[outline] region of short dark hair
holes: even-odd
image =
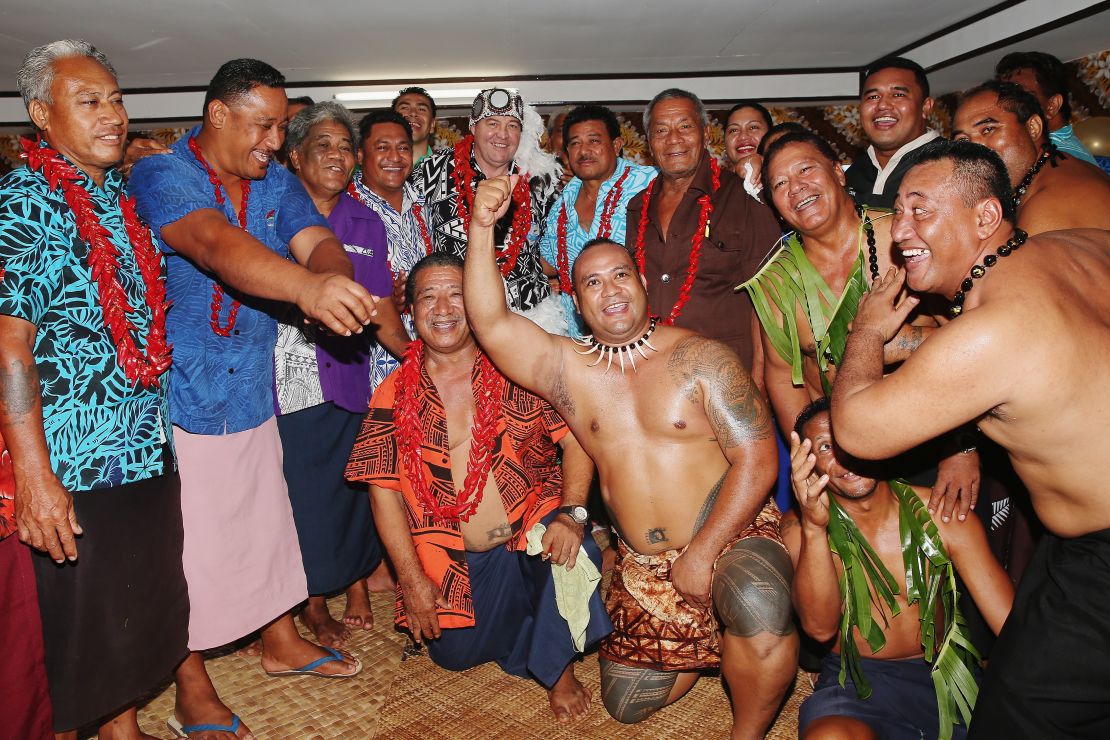
[[[737,103],[730,109],[725,117],[725,124],[727,128],[727,122],[731,115],[737,111],[746,108],[751,108],[759,112],[769,130],[774,126],[772,117],[768,109],[758,102],[753,100],[744,100]]]
[[[378,124],[389,123],[400,125],[406,133],[409,143],[413,143],[413,132],[410,124],[403,116],[392,109],[376,109],[366,114],[358,124],[358,144],[360,148],[370,134],[373,127]]]
[[[1032,117],[1036,116],[1040,118],[1043,124],[1042,141],[1048,134],[1048,123],[1042,107],[1034,95],[1015,83],[1003,82],[993,79],[984,82],[962,93],[960,97],[960,105],[969,98],[984,93],[994,93],[997,97],[998,105],[1008,112],[1013,113],[1021,124],[1027,123]]]
[[[226,62],[219,68],[210,82],[206,92],[202,114],[206,116],[210,102],[217,99],[228,105],[232,104],[258,86],[284,89],[286,83],[285,78],[277,69],[266,63],[255,59],[242,58]]]
[[[878,72],[887,69],[901,69],[911,71],[914,75],[915,81],[923,93],[924,98],[930,97],[930,87],[925,70],[921,65],[907,58],[895,56],[880,59],[867,67],[861,76],[859,91],[861,98],[865,88],[867,79]]]
[[[811,132],[808,128],[802,124],[792,121],[785,121],[774,125],[770,128],[761,140],[757,148],[757,153],[763,156],[766,150],[773,141],[778,137],[785,134],[798,132],[803,133]]]
[[[288,105],[297,105],[310,106],[315,105],[316,101],[311,96],[306,95],[289,98],[287,101]]]
[[[429,101],[433,118],[437,117],[438,108],[436,102],[425,88],[418,86],[410,86],[399,90],[396,96],[391,103],[390,108],[395,110],[397,104],[401,97],[408,94],[417,94],[423,96]]]
[[[766,190],[770,193],[770,181],[769,172],[771,163],[786,146],[795,143],[802,143],[809,144],[816,148],[821,156],[825,157],[836,167],[840,167],[840,160],[836,153],[825,139],[805,128],[801,131],[791,131],[781,136],[770,145],[763,156],[761,172],[762,181]]]
[[[994,198],[1000,201],[1003,219],[1014,225],[1016,212],[1010,181],[1005,164],[997,153],[988,147],[966,140],[952,141],[938,137],[913,154],[907,174],[919,165],[934,162],[947,161],[952,163],[952,178],[960,192],[961,200],[966,208],[986,198]]]
[[[405,287],[405,304],[411,309],[415,301],[416,278],[419,273],[427,269],[438,267],[452,267],[465,271],[465,264],[462,258],[452,252],[442,251],[436,251],[424,257],[412,266],[407,277]]]
[[[1066,124],[1070,120],[1072,112],[1069,97],[1068,72],[1063,62],[1053,55],[1036,51],[1028,52],[1012,52],[1004,56],[997,64],[995,70],[995,77],[1001,79],[1027,68],[1032,71],[1043,95],[1049,97],[1059,94],[1063,101],[1059,112]]]
[[[821,413],[826,412],[831,413],[831,403],[829,397],[821,397],[804,407],[797,417],[793,426],[793,430],[802,441],[806,438],[803,432],[806,425],[816,416]]]
[[[624,245],[605,237],[596,237],[586,242],[579,251],[572,266],[571,273],[571,281],[572,285],[576,285],[577,275],[577,267],[582,256],[585,252],[595,247],[603,245],[613,245],[618,247],[627,252],[627,250]]]
[[[562,131],[564,139],[564,150],[570,137],[569,132],[572,126],[588,121],[602,121],[605,125],[610,139],[615,139],[621,136],[620,125],[616,115],[608,107],[592,104],[584,104],[576,107],[565,115],[562,126]]]

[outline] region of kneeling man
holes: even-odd
[[[426,641],[431,659],[449,670],[463,670],[493,660],[509,674],[535,678],[548,689],[552,710],[560,723],[584,717],[590,708],[590,693],[575,678],[572,661],[613,629],[597,592],[601,552],[591,538],[583,538],[587,518],[584,506],[594,467],[555,410],[540,398],[503,377],[475,342],[463,305],[463,261],[449,252],[436,252],[414,264],[406,283],[406,301],[420,339],[410,345],[402,364],[376,390],[348,466],[347,478],[370,483],[375,523],[396,571],[398,584],[397,621],[418,642]],[[544,525],[541,554],[525,555],[530,532],[539,522]],[[579,556],[583,547],[594,567]],[[561,468],[556,445],[563,447]],[[556,605],[556,582],[561,592]]]
[[[999,632],[1014,599],[1011,582],[989,548],[985,531],[978,517],[931,520],[925,510],[930,490],[900,481],[877,480],[861,462],[845,455],[837,446],[831,430],[828,398],[820,398],[801,411],[791,436],[792,485],[800,508],[783,515],[782,534],[795,567],[794,602],[804,632],[821,641],[833,641],[834,649],[825,656],[813,695],[802,705],[798,727],[804,740],[839,738],[965,737],[967,716],[961,726],[957,695],[973,707],[976,692],[961,693],[959,687],[975,687],[977,657],[971,649],[966,625],[958,618],[958,592],[945,588],[956,569],[993,632]],[[852,605],[871,602],[868,614],[853,613]],[[942,661],[949,652],[957,661]],[[954,667],[964,682],[949,673]]]
[[[509,313],[494,253],[492,227],[509,206],[512,178],[503,177],[481,183],[474,205],[467,256],[466,305],[479,341],[506,375],[550,400],[598,466],[602,495],[620,536],[619,559],[607,601],[615,632],[601,648],[602,691],[607,710],[620,722],[637,722],[686,693],[703,669],[719,665],[733,692],[733,738],[762,738],[796,672],[797,644],[790,607],[791,566],[778,534],[779,513],[768,497],[778,469],[770,412],[741,361],[727,346],[649,317],[645,284],[626,249],[606,239],[585,244],[572,270],[575,303],[592,335],[578,342],[548,334],[529,321]]]

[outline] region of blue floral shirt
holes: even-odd
[[[166,372],[159,389],[132,384],[117,360],[117,350],[104,324],[98,288],[87,263],[89,247],[77,234],[75,219],[60,190],[52,191],[42,175],[22,166],[0,179],[0,262],[4,271],[0,284],[0,314],[21,318],[37,326],[33,354],[40,378],[44,430],[53,469],[63,485],[71,492],[118,486],[165,474],[162,448],[166,440]],[[90,195],[96,213],[118,250],[118,279],[134,312],[129,314],[139,350],[145,353],[151,315],[145,301],[145,289],[127,238],[119,203],[125,185],[117,172],[109,170],[102,189],[86,178],[81,182]]]
[[[227,291],[220,316],[220,325],[225,327],[233,297],[243,301],[233,332],[226,338],[214,333],[209,323],[213,280],[163,242],[168,258],[167,294],[172,303],[167,319],[168,337],[174,348],[170,402],[171,422],[194,434],[216,435],[253,429],[273,416],[274,354],[278,326],[270,303]],[[223,205],[216,202],[214,189],[203,167],[188,149],[188,140],[200,130],[198,126],[173,145],[171,154],[147,156],[134,166],[130,186],[136,198],[138,212],[159,236],[166,225],[172,224],[198,209],[215,209],[224,213],[231,223],[238,225],[238,218],[225,194]],[[297,178],[276,163],[271,163],[264,178],[251,182],[247,218],[248,232],[277,254],[288,258],[288,243],[299,231],[312,226],[328,226]]]

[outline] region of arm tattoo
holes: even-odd
[[[897,348],[910,354],[917,349],[925,339],[925,327],[921,326],[908,325],[905,330],[900,332],[896,339]]]
[[[512,533],[510,525],[506,523],[487,531],[488,540],[492,542],[505,539],[510,537]]]
[[[0,408],[10,422],[30,412],[41,399],[41,390],[37,368],[34,363],[27,365],[17,359],[0,368]]]
[[[707,519],[717,500],[721,488],[727,475],[728,471],[726,471],[710,491],[696,520],[693,530],[695,535],[699,532]]]
[[[661,528],[654,528],[648,530],[646,533],[646,539],[649,544],[657,544],[668,541],[666,534],[665,529]]]
[[[690,401],[696,403],[702,400],[702,387],[708,395],[708,416],[722,449],[737,447],[743,442],[769,438],[772,433],[769,413],[753,380],[735,355],[720,343],[697,336],[691,336],[679,341],[667,362],[672,378]]]

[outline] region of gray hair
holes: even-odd
[[[342,125],[347,131],[351,139],[352,147],[357,148],[359,140],[354,122],[348,109],[336,101],[323,101],[309,106],[300,111],[294,118],[289,121],[286,134],[285,147],[287,152],[298,150],[314,126],[320,123],[330,121]]]
[[[86,41],[79,39],[63,39],[36,47],[27,54],[16,78],[17,86],[26,108],[34,99],[49,104],[53,103],[50,93],[55,73],[54,62],[62,59],[74,57],[88,57],[102,65],[118,81],[118,75],[105,54]]]
[[[658,103],[672,99],[686,99],[693,103],[703,128],[709,128],[709,117],[704,105],[698,96],[691,92],[676,88],[669,88],[659,93],[652,99],[644,110],[643,121],[645,135],[650,137],[651,115],[653,109]]]

